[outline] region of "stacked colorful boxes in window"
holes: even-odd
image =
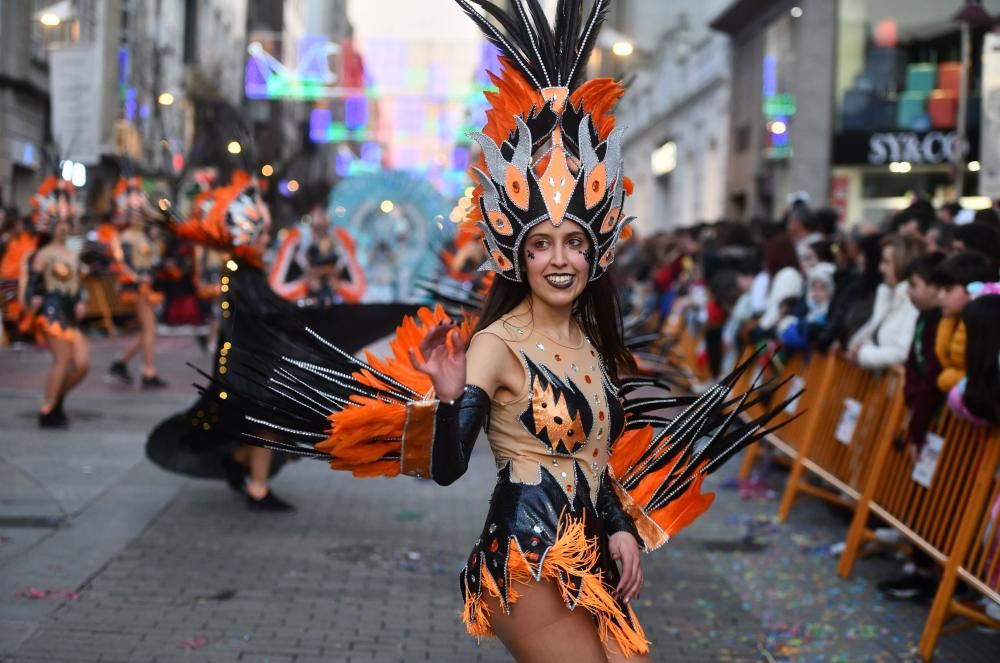
[[[929,119],[927,115],[928,100],[937,82],[937,67],[931,63],[914,63],[907,66],[906,85],[906,91],[900,95],[897,107],[897,125],[901,128],[920,131],[929,128]]]
[[[938,65],[937,78],[937,88],[930,95],[928,106],[932,127],[938,129],[949,129],[956,126],[958,104],[961,76],[961,62],[943,62]]]

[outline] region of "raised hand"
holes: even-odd
[[[419,348],[420,357],[411,349],[409,353],[413,366],[430,377],[438,399],[445,401],[455,400],[462,395],[466,382],[466,360],[464,347],[454,323],[449,324],[441,323],[430,330],[425,336]]]

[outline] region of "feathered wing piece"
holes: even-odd
[[[783,402],[769,407],[756,418],[741,417],[750,408],[765,400],[780,385],[754,382],[746,393],[733,397],[734,387],[742,374],[752,367],[756,355],[739,366],[728,376],[701,396],[666,398],[629,398],[637,387],[655,386],[638,380],[626,385],[626,430],[613,445],[609,463],[615,489],[625,509],[633,519],[648,551],[659,547],[705,512],[714,500],[714,493],[701,493],[701,486],[705,477],[742,449],[774,431],[778,426],[768,428],[769,422],[802,392],[795,393]],[[687,406],[676,418],[666,419],[649,413],[682,405]]]
[[[356,477],[395,476],[401,473],[425,476],[434,414],[434,409],[409,408],[434,396],[429,377],[412,366],[408,351],[417,350],[428,331],[437,324],[453,322],[440,305],[436,309],[420,308],[415,317],[405,316],[390,344],[391,356],[379,359],[368,351],[364,360],[348,354],[307,326],[306,333],[311,347],[290,348],[288,355],[280,357],[266,373],[254,368],[259,363],[234,358],[240,374],[213,388],[229,389],[234,381],[253,384],[253,396],[229,392],[226,397],[249,401],[239,404],[254,432],[243,432],[250,443],[283,452],[328,461],[332,469],[351,471]],[[245,353],[247,360],[261,350],[235,340],[230,353]],[[466,318],[458,327],[463,344],[469,341],[475,321]],[[290,355],[312,357],[309,362]]]

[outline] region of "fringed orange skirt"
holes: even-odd
[[[617,601],[612,594],[613,587],[606,584],[598,563],[601,547],[597,538],[587,536],[583,519],[569,516],[561,518],[555,544],[544,554],[538,579],[549,581],[559,588],[564,602],[575,609],[584,609],[593,614],[601,640],[606,643],[613,638],[624,656],[648,653],[649,644],[632,608]],[[520,597],[516,585],[537,582],[531,566],[537,567],[539,555],[533,552],[522,552],[518,545],[511,545],[508,560],[509,586],[506,593],[509,606],[515,604]],[[470,634],[478,638],[492,637],[494,633],[490,624],[491,611],[482,595],[469,591],[466,584],[466,598],[462,617]],[[504,582],[502,578],[494,578],[484,564],[478,564],[481,568],[481,585],[494,599],[501,600],[501,594],[498,584]],[[567,583],[566,578],[577,578],[578,582],[573,587]]]

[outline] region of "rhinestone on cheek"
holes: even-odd
[[[538,349],[544,351],[545,349],[544,345],[541,343],[537,343],[536,346]]]

